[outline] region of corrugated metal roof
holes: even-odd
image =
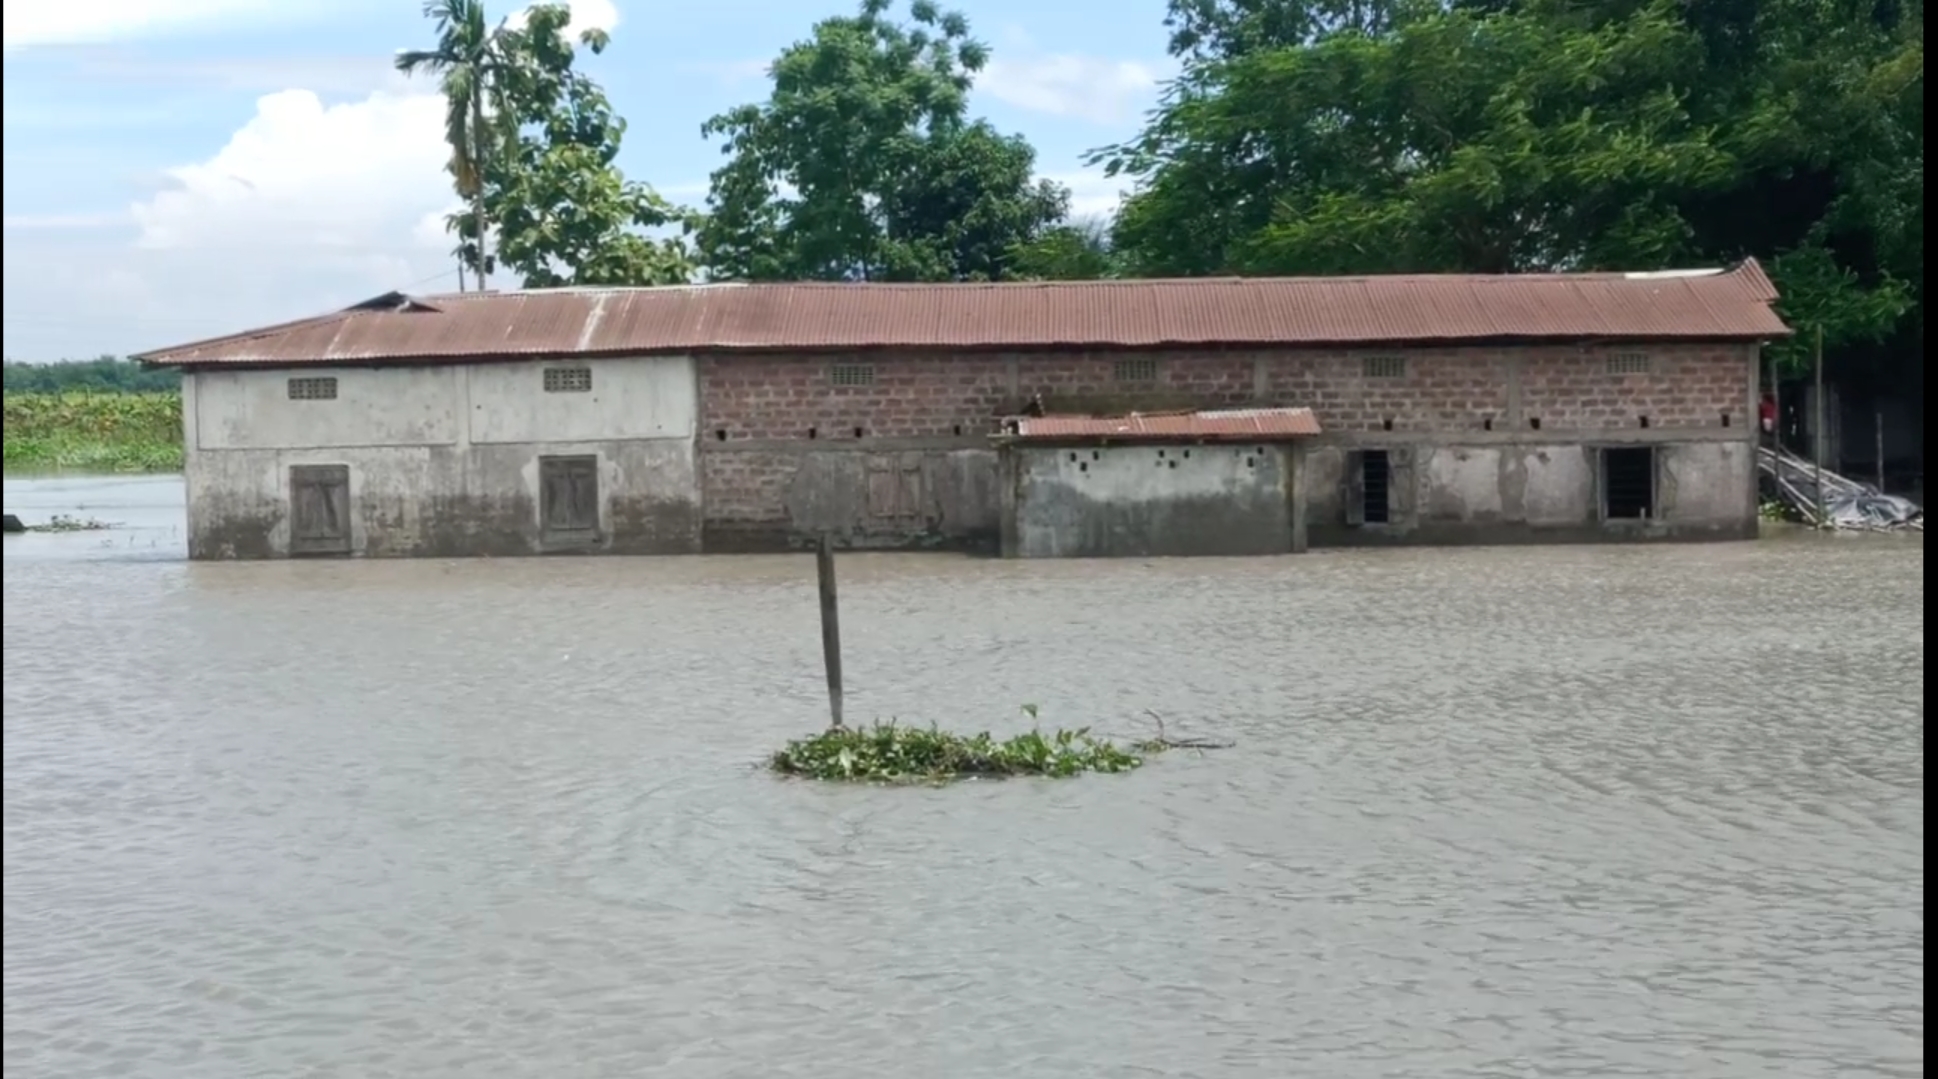
[[[724,350],[1098,348],[1427,343],[1514,339],[1765,339],[1790,333],[1771,309],[1775,289],[1753,260],[1731,270],[1638,275],[1623,274],[1210,279],[1004,284],[767,284],[513,291],[414,297],[395,292],[331,314],[147,353],[137,358],[160,365],[246,364],[267,365],[449,361],[542,355],[622,355]]]
[[[1272,408],[1133,414],[1120,417],[1056,416],[1020,417],[1005,423],[1005,441],[1067,441],[1071,440],[1237,442],[1308,437],[1322,433],[1316,417],[1309,408]]]

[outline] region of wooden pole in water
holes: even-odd
[[[1880,408],[1874,412],[1875,440],[1875,469],[1878,493],[1883,494],[1885,487],[1885,454],[1884,411]]]
[[[824,534],[820,537],[816,558],[821,625],[825,667],[831,713],[831,728],[843,728],[843,681],[841,664],[837,593],[832,542],[830,535]]]
[[[1823,328],[1820,323],[1816,329],[1815,346],[1815,386],[1813,406],[1813,439],[1815,467],[1815,496],[1817,516],[1819,527],[1823,527],[1827,521],[1825,493],[1823,483],[1824,466],[1823,459],[1827,449],[1825,425],[1825,413],[1823,355]]]

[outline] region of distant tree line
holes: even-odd
[[[151,369],[131,361],[110,356],[103,356],[93,360],[50,363],[27,363],[8,360],[4,364],[4,391],[9,394],[54,394],[70,392],[114,393],[174,392],[180,389],[180,373],[171,369]]]

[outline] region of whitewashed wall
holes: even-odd
[[[599,459],[602,530],[612,551],[698,550],[700,498],[694,444],[697,410],[696,366],[687,356],[591,360],[553,360],[449,366],[193,372],[184,378],[184,417],[191,554],[198,558],[273,557],[287,553],[288,473],[295,464],[342,464],[350,469],[353,551],[360,554],[511,554],[537,551],[538,458],[549,455],[591,455]],[[543,383],[547,367],[589,367],[593,386],[588,392],[546,392]],[[335,399],[291,400],[291,378],[336,378]]]

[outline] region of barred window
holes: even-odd
[[[1366,356],[1362,362],[1363,377],[1371,379],[1395,379],[1404,378],[1406,374],[1406,358],[1402,356]]]
[[[1650,355],[1644,353],[1615,353],[1607,358],[1607,373],[1614,376],[1638,374],[1648,374],[1651,369]]]
[[[546,393],[590,392],[592,388],[592,373],[590,367],[548,367],[543,370],[543,388]]]
[[[1118,358],[1113,364],[1113,381],[1121,383],[1152,383],[1158,380],[1157,359],[1149,357]]]
[[[873,386],[876,381],[874,366],[859,364],[837,364],[830,367],[829,378],[831,385],[839,387],[864,387]]]
[[[289,379],[287,383],[287,395],[289,400],[335,400],[338,396],[338,380],[334,377],[298,377]]]

